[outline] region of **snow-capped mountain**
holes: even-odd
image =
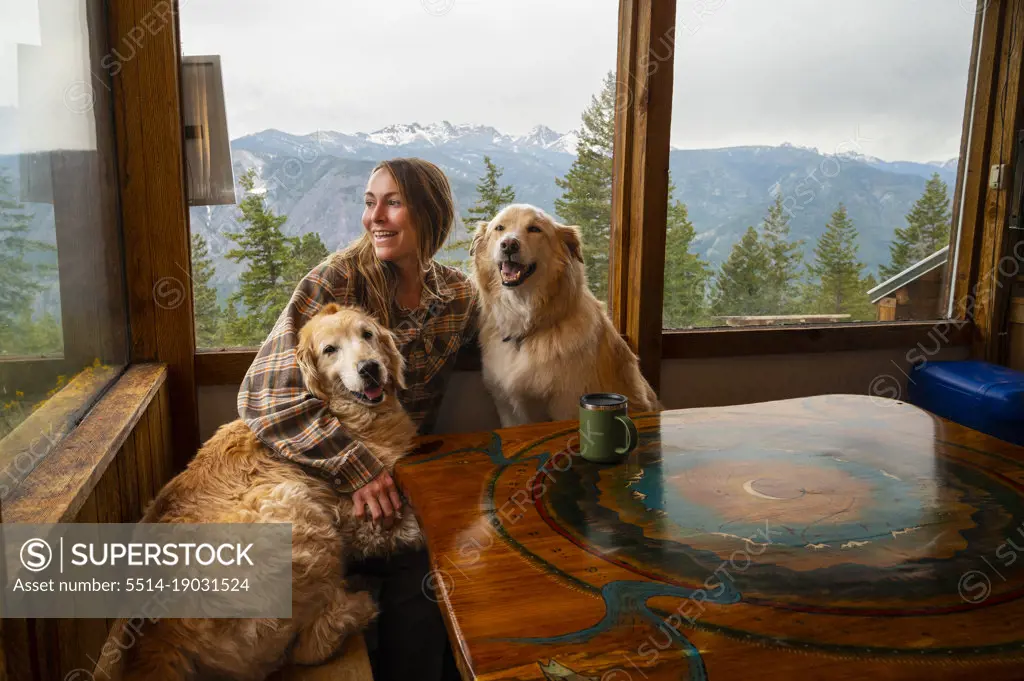
[[[555,179],[566,177],[576,156],[577,132],[560,133],[541,124],[523,135],[508,135],[491,126],[443,122],[423,124],[415,122],[391,125],[371,132],[318,131],[301,136],[270,129],[231,142],[235,178],[254,167],[257,173],[256,185],[273,211],[288,218],[283,230],[289,235],[318,231],[328,249],[338,248],[361,234],[362,192],[371,169],[382,159],[416,155],[440,165],[451,182],[459,217],[476,201],[476,186],[484,173],[483,157],[488,155],[503,172],[500,183],[513,186],[517,201],[535,204],[555,214],[555,202],[563,194]],[[861,259],[872,268],[886,261],[893,228],[905,223],[905,216],[923,190],[926,180],[937,172],[952,190],[956,175],[956,161],[933,164],[884,160],[853,152],[830,156],[812,148],[788,144],[695,150],[671,149],[670,166],[677,199],[685,203],[697,234],[693,250],[717,266],[749,225],[758,225],[773,198],[780,193],[792,210],[792,234],[812,248],[839,201],[846,204],[861,236]],[[205,235],[216,266],[215,282],[222,295],[235,289],[242,266],[224,258],[233,245],[225,233],[239,230],[237,206],[194,207],[190,212],[193,230]],[[467,228],[458,221],[456,238],[465,238]]]
[[[926,164],[928,165],[935,166],[942,169],[947,170],[951,170],[955,172],[958,166],[959,162],[959,158],[955,158],[945,161],[933,161]]]
[[[559,133],[544,125],[537,125],[526,135],[516,136],[502,133],[490,125],[455,124],[445,121],[424,125],[415,122],[390,125],[372,132],[343,133],[332,131],[318,131],[302,136],[291,135],[272,129],[244,137],[233,142],[243,148],[258,147],[266,151],[294,154],[308,147],[310,153],[315,150],[352,155],[368,154],[377,156],[386,149],[405,148],[440,148],[448,146],[460,146],[478,149],[494,148],[509,151],[542,150],[575,155],[578,139],[576,131]]]

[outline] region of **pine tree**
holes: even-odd
[[[214,348],[221,342],[221,310],[218,303],[216,291],[210,283],[215,272],[215,268],[209,254],[207,242],[200,234],[194,232],[191,236],[192,270],[192,284],[195,309],[196,342],[198,348]]]
[[[286,279],[292,289],[313,269],[322,263],[330,254],[323,242],[318,232],[309,232],[294,240],[292,248],[290,270]]]
[[[741,240],[733,246],[728,259],[723,263],[716,279],[712,300],[712,314],[716,316],[749,315],[765,315],[763,297],[769,273],[768,265],[769,261],[766,249],[756,230],[751,225],[745,233]]]
[[[888,279],[948,245],[952,218],[948,187],[936,172],[928,181],[923,193],[906,217],[907,226],[903,228],[896,228],[894,241],[890,245],[891,263],[879,269],[883,279]]]
[[[295,284],[288,279],[295,270],[293,259],[294,240],[284,236],[281,228],[288,218],[279,216],[266,206],[262,195],[255,192],[255,171],[251,169],[239,180],[247,196],[238,204],[242,214],[240,221],[245,226],[242,232],[226,234],[240,247],[227,252],[227,257],[238,263],[247,262],[247,269],[239,276],[240,290],[231,296],[231,302],[241,305],[245,312],[231,328],[229,334],[234,343],[245,346],[261,344],[289,300]]]
[[[488,222],[505,206],[515,202],[515,189],[510,185],[500,186],[499,181],[504,172],[502,168],[493,163],[490,157],[484,155],[485,173],[476,187],[477,201],[469,210],[467,216],[463,218],[463,224],[470,233],[463,239],[456,239],[442,249],[443,257],[439,260],[445,264],[465,270],[469,262],[462,256],[468,253],[472,240],[472,232],[480,221]]]
[[[245,320],[239,316],[234,300],[229,300],[225,310],[220,330],[221,332],[221,342],[228,347],[242,347],[253,344],[248,341],[248,330],[246,329]]]
[[[671,329],[687,328],[705,324],[707,316],[706,290],[711,273],[707,263],[689,250],[695,236],[695,230],[689,219],[686,205],[677,200],[672,200],[675,188],[670,179],[666,239],[665,268],[665,286],[663,312],[663,327]]]
[[[484,156],[485,172],[484,176],[476,187],[477,201],[469,210],[467,216],[464,220],[467,224],[475,224],[480,221],[489,221],[505,206],[515,202],[515,189],[510,185],[500,186],[499,182],[504,170],[493,163],[489,156]]]
[[[869,274],[861,281],[860,290],[862,295],[858,296],[854,305],[851,311],[853,321],[877,321],[878,311],[876,305],[872,304],[867,292],[874,288],[880,283],[873,274]]]
[[[45,290],[42,282],[46,273],[53,270],[52,266],[45,264],[46,254],[56,252],[55,246],[28,238],[32,216],[16,198],[12,180],[4,173],[0,173],[0,353],[13,354],[23,352],[40,353],[49,351],[54,348],[34,347],[30,334],[35,323],[32,318],[33,304],[38,294]]]
[[[580,227],[584,245],[585,265],[589,286],[599,300],[607,300],[608,272],[608,258],[610,237],[615,99],[615,83],[614,72],[608,72],[600,95],[592,97],[591,103],[583,113],[576,158],[565,178],[556,178],[556,183],[563,191],[562,196],[555,201],[556,212],[563,221]]]
[[[864,266],[858,259],[858,233],[844,206],[841,202],[815,247],[815,262],[807,268],[813,280],[808,288],[811,298],[809,302],[814,311],[827,314],[851,314],[853,320],[870,318],[870,304],[865,293],[870,290],[861,274]],[[866,281],[875,281],[873,277]]]
[[[799,284],[802,255],[803,241],[790,241],[789,217],[784,209],[782,193],[779,193],[770,208],[762,226],[762,235],[766,256],[768,260],[766,282],[763,298],[763,314],[776,315],[799,313]]]

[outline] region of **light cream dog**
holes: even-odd
[[[412,512],[405,512],[390,530],[354,516],[351,496],[337,493],[329,483],[273,455],[241,420],[222,426],[184,470],[163,488],[141,521],[152,523],[292,523],[292,617],[288,619],[163,619],[143,630],[136,646],[129,651],[124,679],[158,681],[194,679],[198,676],[250,680],[262,679],[287,661],[314,665],[334,655],[347,635],[360,631],[376,616],[376,607],[369,593],[348,591],[343,572],[345,558],[384,555],[397,550],[422,546],[422,537]],[[301,329],[297,356],[308,391],[326,402],[352,438],[362,442],[389,470],[409,451],[416,429],[395,395],[402,386],[404,363],[390,332],[361,310],[330,304]]]
[[[482,312],[480,337],[484,379],[495,401],[503,427],[545,420],[576,419],[581,394],[593,392],[617,392],[628,397],[632,412],[661,409],[655,394],[640,372],[637,358],[617,333],[600,303],[587,287],[579,228],[561,225],[535,206],[517,204],[506,207],[488,223],[479,223],[472,246],[475,279],[480,292]]]

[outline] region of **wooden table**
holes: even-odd
[[[637,417],[642,443],[628,462],[618,465],[590,464],[575,454],[576,422],[549,423],[476,434],[422,438],[416,452],[399,465],[398,478],[421,520],[435,568],[424,587],[440,601],[465,679],[563,679],[579,681],[782,678],[1024,679],[1024,449],[942,420],[907,404],[860,396],[836,395],[743,406],[675,411]]]

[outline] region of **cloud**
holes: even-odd
[[[491,124],[506,133],[521,134],[540,122],[562,132],[579,125],[581,112],[616,61],[618,1],[614,0],[314,0],[287,4],[269,0],[192,0],[182,8],[181,32],[185,54],[222,54],[231,136],[235,137],[273,127],[301,134],[315,130],[371,131],[392,123],[448,121]],[[829,151],[861,131],[865,153],[890,159],[943,160],[958,154],[974,15],[962,9],[963,0],[859,0],[852,2],[809,0],[682,0],[678,1],[672,143],[689,148],[790,142]]]

